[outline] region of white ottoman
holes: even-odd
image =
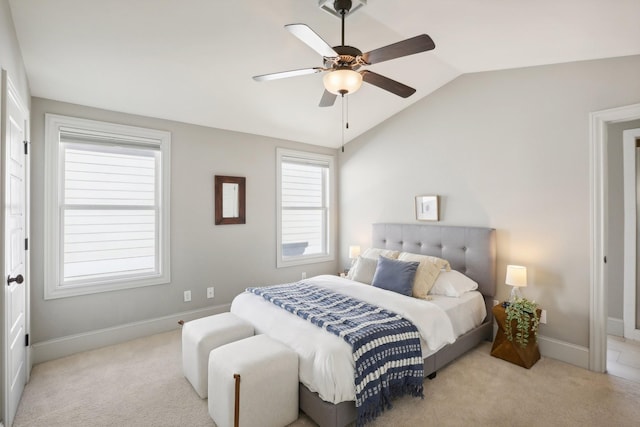
[[[209,413],[218,427],[233,427],[237,410],[238,426],[251,427],[259,426],[266,427],[282,427],[295,421],[298,417],[298,391],[299,383],[297,354],[287,346],[264,335],[258,335],[214,349],[209,356],[209,394],[208,407]],[[236,403],[236,380],[237,376],[239,390]]]
[[[201,398],[207,398],[208,389],[207,384],[207,373],[209,354],[214,348],[254,335],[254,329],[252,325],[231,313],[227,312],[191,321],[184,324],[182,331],[182,351],[183,373]]]

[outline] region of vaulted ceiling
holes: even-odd
[[[288,23],[305,23],[331,45],[340,45],[340,20],[319,8],[316,0],[9,0],[33,96],[42,97],[100,108],[332,147],[341,146],[343,105],[339,99],[330,109],[317,107],[323,91],[322,73],[265,82],[251,80],[253,75],[311,67],[322,66],[322,57],[283,28]],[[396,0],[368,0],[366,5],[347,17],[345,43],[366,52],[422,33],[430,34],[436,45],[435,50],[374,65],[367,68],[418,89],[414,96],[404,99],[366,83],[344,103],[350,127],[343,134],[347,142],[465,73],[640,54],[640,0]]]

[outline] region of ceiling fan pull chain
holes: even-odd
[[[349,103],[348,99],[349,99],[347,96],[346,105],[346,129],[349,129]]]
[[[342,123],[341,130],[342,142],[341,151],[344,152],[344,144],[345,124],[345,109],[344,94],[342,94],[341,98],[341,108],[342,110],[341,115]]]
[[[349,120],[348,116],[349,112],[349,98],[347,95],[346,100],[346,109],[345,106],[345,98],[344,94],[341,96],[342,100],[342,144],[341,151],[344,152],[345,138],[345,129],[349,129]]]

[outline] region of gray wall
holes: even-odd
[[[624,184],[623,177],[623,130],[640,128],[640,120],[611,124],[607,125],[608,147],[608,160],[608,222],[607,279],[608,313],[609,318],[623,320],[623,307],[624,285],[623,277],[624,267],[624,199],[623,188]]]
[[[338,261],[296,267],[276,269],[276,146],[327,154],[336,154],[337,150],[246,134],[101,110],[33,97],[32,102],[32,268],[32,336],[35,343],[75,334],[173,314],[214,305],[227,304],[248,286],[298,280],[303,270],[309,275],[337,272]],[[44,126],[45,112],[171,131],[172,135],[171,222],[171,268],[172,280],[170,284],[44,301],[43,296],[43,276]],[[215,225],[213,215],[213,187],[215,174],[246,177],[246,225]],[[206,300],[206,287],[215,285],[215,300]],[[192,303],[183,303],[183,290],[192,290]]]
[[[541,327],[541,335],[586,347],[589,343],[590,246],[589,165],[589,112],[640,102],[640,56],[627,57],[463,75],[347,145],[341,157],[341,248],[351,244],[370,245],[370,223],[389,221],[415,223],[414,200],[415,195],[441,195],[441,224],[490,226],[497,229],[498,273],[498,299],[506,299],[511,289],[503,283],[507,264],[521,264],[528,267],[529,286],[522,291],[527,298],[536,300],[548,313],[548,324]]]
[[[18,42],[8,1],[6,0],[0,0],[0,68],[7,70],[9,75],[17,89],[24,103],[28,106],[30,102],[30,93],[25,69],[22,56]]]

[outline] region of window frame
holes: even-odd
[[[335,166],[335,156],[282,148],[276,148],[276,167],[277,171],[276,190],[276,209],[277,213],[276,236],[276,267],[281,268],[309,264],[334,261],[336,259],[337,223],[336,219],[337,199],[337,184]],[[283,258],[282,249],[282,172],[282,168],[283,158],[298,158],[303,161],[307,161],[311,163],[327,163],[328,167],[328,185],[324,190],[329,192],[328,197],[326,199],[328,204],[326,218],[326,222],[322,225],[325,229],[325,240],[326,254],[321,254],[305,255]]]
[[[44,296],[46,300],[170,283],[170,156],[171,136],[170,132],[46,113],[45,118],[45,182],[44,267]],[[72,284],[62,284],[63,253],[62,249],[63,237],[62,197],[64,193],[64,147],[61,141],[61,132],[72,132],[89,137],[93,136],[109,140],[112,144],[132,148],[150,148],[160,153],[160,159],[157,164],[156,189],[159,206],[157,220],[156,250],[155,254],[158,270],[150,275],[135,277],[105,277],[88,281],[76,281]]]

